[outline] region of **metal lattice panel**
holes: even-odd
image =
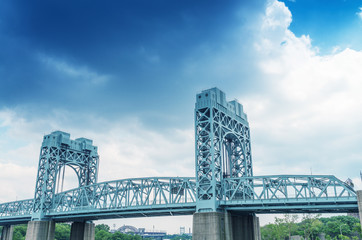
[[[98,156],[97,151],[97,147],[93,146],[91,140],[83,138],[81,138],[74,140],[70,140],[70,134],[58,131],[56,131],[44,137],[40,155],[35,193],[33,209],[33,219],[42,219],[45,213],[52,208],[53,200],[56,188],[59,183],[59,180],[61,169],[67,166],[71,167],[77,174],[79,182],[79,186],[83,186],[97,183]]]
[[[224,192],[222,205],[229,209],[242,211],[265,212],[335,212],[352,212],[356,210],[356,193],[352,187],[333,176],[329,175],[278,175],[274,176],[265,176],[225,179],[223,183]]]
[[[222,199],[222,180],[231,177],[249,177],[253,175],[252,170],[252,165],[250,141],[250,132],[248,123],[242,105],[235,101],[227,102],[224,93],[216,88],[206,90],[196,96],[195,119],[195,139],[197,191],[197,205],[198,211],[216,211],[218,208],[218,201]]]
[[[106,182],[82,187],[64,192],[56,195],[54,202],[53,209],[48,213],[54,218],[61,218],[64,214],[101,215],[115,215],[125,217],[131,216],[132,217],[139,215],[150,216],[165,215],[182,214],[191,214],[195,211],[196,199],[195,193],[196,191],[196,184],[194,178],[142,178],[138,179],[129,179]],[[158,209],[159,213],[154,211]]]

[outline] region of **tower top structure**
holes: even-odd
[[[215,87],[210,89],[204,90],[200,93],[196,95],[196,108],[201,108],[209,105],[212,104],[216,107],[217,106],[224,109],[227,112],[231,115],[235,115],[236,118],[240,118],[244,121],[247,122],[247,116],[244,112],[243,107],[243,105],[238,102],[239,101],[235,99],[231,101],[227,101],[225,93],[219,89]]]

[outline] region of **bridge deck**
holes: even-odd
[[[125,218],[178,215],[186,215],[193,214],[196,210],[196,182],[194,178],[139,178],[135,179],[127,179],[105,182],[74,189],[57,194],[53,201],[51,210],[46,213],[47,217],[59,222],[80,220],[91,220],[117,218]],[[333,176],[282,175],[262,176],[239,178],[228,178],[223,180],[224,190],[220,204],[223,208],[229,211],[264,213],[283,213],[287,212],[296,213],[306,212],[313,213],[325,213],[358,212],[356,192],[349,186]],[[31,219],[33,199],[24,200],[0,204],[0,225],[21,223],[25,223]]]

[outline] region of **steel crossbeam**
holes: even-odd
[[[16,201],[4,203],[0,204],[0,218],[6,217],[17,216],[30,216],[31,212],[32,214],[33,199],[28,199],[26,200]]]
[[[179,207],[184,204],[195,203],[195,192],[196,184],[194,178],[138,178],[136,179],[129,179],[106,182],[82,187],[57,194],[53,204],[54,208],[50,212],[53,214],[61,212],[75,211],[82,209],[109,209],[146,208],[148,207],[153,208],[157,206]]]
[[[221,205],[230,210],[261,212],[347,212],[356,210],[357,199],[355,191],[347,184],[338,179],[334,176],[330,175],[276,175],[272,176],[259,176],[240,178],[233,178],[225,179],[223,183],[224,195]]]
[[[85,186],[56,194],[52,204],[53,208],[44,215],[58,221],[66,221],[80,219],[98,219],[155,216],[193,214],[196,210],[196,182],[194,178],[137,178],[112,181]],[[352,212],[356,210],[357,199],[355,191],[348,185],[333,176],[327,175],[276,175],[272,176],[260,176],[223,179],[222,185],[224,190],[222,200],[218,203],[224,208],[231,211],[241,211],[261,213],[303,212]],[[33,199],[24,200],[0,204],[0,225],[11,222],[25,222],[31,219]]]

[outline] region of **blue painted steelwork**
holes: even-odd
[[[145,178],[118,180],[90,185],[67,191],[56,195],[52,209],[48,214],[54,219],[62,219],[65,215],[81,215],[85,218],[94,218],[95,214],[103,218],[126,217],[158,216],[188,214],[194,212],[196,199],[195,194],[196,184],[193,178],[177,178]]]
[[[79,138],[75,140],[70,140],[70,134],[61,131],[57,131],[45,136],[44,137],[40,154],[33,208],[33,219],[41,220],[48,211],[54,207],[52,205],[56,188],[59,189],[61,172],[63,169],[63,175],[66,166],[71,167],[77,174],[79,182],[79,186],[83,186],[97,183],[98,161],[97,147],[93,146],[91,140],[84,138]]]
[[[250,141],[250,130],[246,115],[243,111],[243,106],[235,100],[227,103],[225,93],[216,88],[208,89],[196,95],[195,118],[195,164],[197,183],[197,212],[214,211],[218,211],[219,207],[218,203],[222,198],[222,183],[223,179],[240,177],[249,177],[253,175],[252,170],[252,165]]]
[[[331,175],[276,175],[274,176],[260,176],[240,178],[232,178],[223,180],[224,197],[220,204],[227,210],[267,213],[304,212],[355,212],[357,202],[356,193],[352,187]]]
[[[31,215],[33,211],[33,199],[25,199],[27,200],[23,200],[10,202],[0,204],[0,225],[24,223],[30,220],[31,219]]]
[[[93,220],[98,219],[156,216],[185,215],[196,213],[196,183],[194,178],[139,178],[137,179],[128,179],[106,182],[82,187],[56,194],[53,203],[54,208],[45,213],[45,217],[58,221]],[[333,176],[295,175],[287,176],[282,175],[278,176],[260,176],[224,179],[222,183],[224,188],[222,200],[219,201],[220,206],[229,211],[266,213],[307,212],[329,213],[352,212],[356,211],[357,205],[356,193],[351,187]],[[30,220],[32,212],[32,199],[0,204],[0,225],[11,222],[22,223]],[[249,196],[245,194],[252,192]]]
[[[197,211],[230,211],[254,213],[319,212],[357,212],[357,196],[352,187],[333,176],[299,175],[253,176],[250,143],[250,131],[246,116],[241,105],[235,101],[226,102],[225,94],[214,87],[197,95],[195,118],[196,178],[156,178],[144,178],[128,179],[97,183],[98,156],[96,147],[92,145],[92,141],[83,138],[72,141],[69,134],[57,131],[45,136],[42,145],[34,200],[30,199],[0,204],[0,225],[23,223],[32,219],[51,219],[57,221],[78,221],[113,218],[139,217],[192,214]],[[60,171],[67,165],[76,171],[81,187],[56,194],[55,190],[59,183]]]

